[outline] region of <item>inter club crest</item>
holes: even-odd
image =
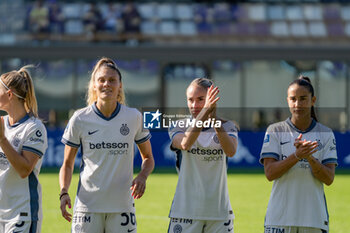
[[[220,143],[217,135],[215,134],[213,138],[214,142],[217,144],[219,144]]]
[[[182,228],[181,225],[178,224],[174,226],[173,231],[175,233],[181,233],[182,232]]]
[[[20,135],[21,134],[17,133],[12,140],[12,144],[14,147],[18,147],[20,143],[21,139],[20,141]]]
[[[120,133],[124,136],[128,135],[130,131],[130,130],[127,125],[128,124],[122,124],[122,125],[120,129]]]

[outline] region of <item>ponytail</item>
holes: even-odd
[[[11,71],[0,76],[0,80],[6,89],[10,89],[17,98],[24,101],[24,106],[27,113],[34,116],[34,117],[38,117],[38,108],[32,79],[27,69],[34,66],[29,65],[21,68],[17,71]]]
[[[33,116],[38,117],[38,108],[37,101],[35,93],[33,81],[27,69],[26,70],[27,66],[20,68],[19,72],[23,77],[24,78],[27,85],[27,90],[25,95],[24,104],[27,113],[31,113]]]
[[[314,106],[312,106],[311,109],[311,117],[317,122],[318,121],[315,110]]]

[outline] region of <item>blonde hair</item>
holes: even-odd
[[[6,88],[10,89],[19,99],[24,101],[24,105],[26,112],[38,118],[38,109],[33,82],[29,72],[27,69],[34,66],[28,65],[21,68],[17,71],[11,71],[0,76],[0,78]]]
[[[90,105],[97,101],[97,98],[96,91],[94,91],[94,86],[95,76],[98,70],[103,66],[103,67],[107,67],[116,71],[119,77],[121,83],[122,81],[122,77],[120,71],[117,66],[115,62],[111,59],[106,57],[103,57],[96,63],[93,69],[88,87],[87,98],[87,105]],[[125,105],[125,96],[123,88],[122,87],[119,91],[117,98],[117,101],[121,104]]]

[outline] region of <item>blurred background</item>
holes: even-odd
[[[238,154],[229,161],[231,167],[259,167],[258,160],[265,130],[268,124],[286,119],[289,115],[286,100],[286,91],[289,83],[301,74],[310,77],[315,88],[317,99],[317,112],[320,122],[332,128],[336,135],[340,168],[350,168],[350,149],[345,146],[350,139],[350,83],[350,0],[288,0],[212,1],[106,1],[44,0],[40,1],[18,0],[0,0],[0,74],[33,63],[38,67],[32,71],[41,117],[46,123],[49,134],[49,147],[43,163],[43,167],[59,167],[63,158],[63,145],[60,141],[65,126],[73,111],[85,106],[85,95],[92,68],[96,61],[103,56],[112,57],[121,69],[128,106],[140,109],[147,107],[162,108],[186,107],[185,90],[191,80],[197,77],[210,77],[220,88],[220,108],[224,117],[234,120],[241,128]],[[153,133],[152,143],[157,166],[174,166],[174,155],[168,150],[169,140],[166,132]],[[139,163],[138,155],[135,163]]]

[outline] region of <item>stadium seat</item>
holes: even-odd
[[[151,19],[155,17],[156,15],[156,5],[153,3],[141,3],[137,5],[137,8],[140,14],[143,19]]]
[[[327,24],[327,28],[328,34],[330,37],[343,37],[345,35],[343,25],[339,23],[329,23],[331,24]]]
[[[197,31],[200,34],[211,34],[213,31],[213,25],[209,23],[205,22],[199,22],[201,23],[196,23]]]
[[[337,5],[327,6],[326,4],[323,8],[323,12],[324,20],[329,21],[340,21],[341,18],[340,15],[339,9]]]
[[[9,5],[5,3],[0,1],[0,10],[1,16],[0,14],[1,19],[6,17],[10,9],[10,5]]]
[[[15,34],[9,33],[1,33],[0,36],[0,45],[12,45],[16,43],[16,39]]]
[[[230,7],[231,20],[235,21],[238,20],[239,20],[240,14],[239,16],[240,10],[241,7],[242,9],[242,5],[236,4],[232,4],[228,7]],[[245,15],[241,16],[244,17],[245,17]]]
[[[26,10],[30,11],[28,10],[30,9],[22,6],[25,5],[22,0],[14,0],[16,1],[10,3],[5,1],[0,1],[0,32],[5,33],[10,33],[19,32],[23,30],[24,28],[26,17]],[[10,38],[7,34],[3,36]],[[24,5],[18,5],[22,3]]]
[[[304,19],[304,15],[303,15],[301,6],[297,5],[294,5],[286,7],[286,19],[289,20],[295,21],[302,20]]]
[[[214,12],[213,11],[214,18],[216,22],[228,22],[232,19],[230,5],[227,3],[215,3],[213,8]]]
[[[103,17],[105,17],[108,13],[108,8],[109,8],[107,4],[99,4],[99,9]]]
[[[275,21],[277,22],[272,22],[270,28],[271,26],[271,34],[277,37],[286,37],[290,35],[287,23],[284,21]]]
[[[244,5],[231,5],[231,18],[240,21],[246,21],[248,18],[248,8]]]
[[[341,18],[345,21],[350,21],[350,5],[346,6],[342,6],[341,9]]]
[[[78,19],[79,20],[67,20],[65,23],[65,34],[70,35],[76,35],[83,34],[84,30],[84,27],[82,21]]]
[[[0,7],[4,7],[5,8],[0,10],[1,11],[0,16],[0,31],[1,33],[5,33],[9,32],[10,28],[9,25],[11,22],[8,17],[9,17],[8,12],[7,14],[8,10],[7,7],[6,7],[4,4],[0,5]]]
[[[206,18],[207,16],[207,6],[205,4],[199,3],[201,4],[195,4],[193,7],[193,9],[195,17],[198,16],[202,16],[200,17]]]
[[[62,11],[66,19],[77,19],[81,17],[82,13],[82,5],[79,3],[67,3],[62,5]]]
[[[25,14],[21,14],[20,11],[16,11],[16,13],[14,13],[9,17],[8,18],[9,23],[8,26],[10,30],[8,31],[11,32],[18,32],[22,31],[24,27],[24,23],[25,19],[23,16]],[[18,15],[22,15],[22,18],[21,16],[17,17],[17,13]],[[4,22],[5,21],[0,21],[0,22]]]
[[[322,20],[323,18],[322,12],[322,8],[318,5],[304,5],[304,15],[306,20]]]
[[[297,37],[307,37],[308,35],[307,27],[306,26],[305,22],[292,22],[290,25],[290,32],[292,36]]]
[[[178,32],[176,23],[173,21],[161,21],[159,25],[159,32],[161,35],[172,36],[177,35]]]
[[[254,5],[250,5],[248,9],[248,16],[250,20],[255,21],[262,21],[266,20],[266,5],[260,4],[256,4]]]
[[[180,35],[193,36],[197,34],[197,29],[195,23],[192,21],[180,21],[179,23],[179,27],[178,32]]]
[[[163,4],[159,4],[157,8],[157,15],[159,19],[165,20],[170,19],[174,19],[175,17],[175,13],[174,9],[173,4],[169,3],[161,3]]]
[[[213,28],[214,34],[219,35],[228,35],[233,34],[233,32],[232,23],[228,22],[220,22],[213,24]],[[238,34],[241,34],[241,32],[238,32]],[[243,23],[246,24],[248,23]],[[242,24],[241,22],[240,24]]]
[[[268,23],[264,22],[258,22],[254,24],[254,35],[261,36],[265,37],[270,35],[270,28]]]
[[[283,6],[281,5],[269,5],[267,8],[267,16],[269,20],[284,20],[285,18],[285,11]]]
[[[90,10],[91,6],[91,4],[87,3],[81,3],[81,14],[84,15]],[[98,10],[99,9],[99,5],[97,5]]]
[[[308,30],[311,37],[325,37],[327,36],[327,32],[325,24],[321,21],[317,22],[310,22],[308,26]]]
[[[203,34],[210,34],[212,31],[212,27],[213,25],[207,21],[207,9],[206,5],[202,4],[196,4],[193,6],[194,12],[194,17],[198,33]]]
[[[141,33],[147,35],[154,35],[158,34],[158,25],[155,21],[151,20],[145,20],[143,21],[142,21],[140,26],[141,28]]]
[[[346,35],[346,36],[350,37],[350,22],[346,24],[345,27],[344,31]]]
[[[191,4],[177,4],[175,7],[175,17],[180,20],[193,20],[194,16],[193,9]]]

